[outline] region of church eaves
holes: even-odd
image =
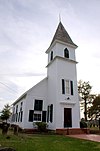
[[[77,45],[73,43],[73,42],[69,35],[65,29],[61,22],[59,22],[59,24],[54,36],[52,41],[50,45],[51,46],[55,40],[59,40],[59,41],[67,43],[72,45],[76,47],[77,47]]]

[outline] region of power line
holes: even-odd
[[[17,94],[18,92],[10,87],[8,85],[1,82],[0,83],[0,84],[4,85],[6,87],[11,91],[12,91]]]

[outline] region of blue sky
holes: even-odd
[[[60,12],[62,22],[64,26],[74,42],[78,45],[76,52],[76,57],[78,62],[77,69],[77,74],[78,80],[82,79],[84,81],[90,81],[90,83],[93,87],[92,92],[95,93],[99,93],[100,91],[100,46],[100,1],[98,0],[79,0],[75,1],[71,0],[43,0],[39,1],[31,0],[0,0],[0,111],[6,102],[7,103],[11,104],[23,93],[42,79],[46,76],[47,55],[44,53],[49,46],[59,22],[59,14]]]

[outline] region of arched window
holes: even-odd
[[[64,50],[64,56],[65,58],[69,58],[69,51],[66,47]]]
[[[53,51],[51,51],[51,57],[50,59],[52,62],[53,58]]]

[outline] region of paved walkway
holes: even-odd
[[[77,135],[69,135],[69,137],[73,137],[76,138],[89,140],[97,142],[100,142],[100,135],[90,134],[81,134]]]

